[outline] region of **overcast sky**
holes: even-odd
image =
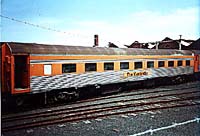
[[[98,33],[99,37],[100,46],[106,46],[109,42],[113,42],[121,47],[125,44],[130,44],[135,41],[146,42],[158,41],[164,39],[165,37],[169,37],[173,39],[178,39],[180,34],[185,39],[190,39],[197,40],[200,36],[200,5],[199,0],[1,0],[1,41],[26,42],[73,45],[92,46],[93,44],[93,35]],[[22,21],[34,24],[40,26],[37,27],[14,21],[10,19],[4,18],[2,16],[16,19]],[[43,26],[50,29],[60,30],[60,32],[56,32],[51,30],[42,29]]]

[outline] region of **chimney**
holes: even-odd
[[[156,50],[158,50],[158,48],[159,42],[156,42]]]
[[[95,47],[99,45],[98,39],[98,35],[96,35],[98,34],[94,35],[94,46],[92,47]]]
[[[179,50],[181,50],[181,36],[183,35],[179,35],[180,37],[179,46]]]

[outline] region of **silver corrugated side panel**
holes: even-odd
[[[96,72],[92,72],[81,74],[65,74],[53,76],[35,76],[31,77],[31,92],[34,93],[49,91],[51,90],[75,87],[79,88],[82,87],[89,85],[93,85],[98,84],[102,85],[107,84],[119,83],[131,81],[137,81],[155,78],[158,77],[171,77],[179,75],[192,74],[193,72],[193,67],[187,66],[188,67],[184,67],[180,66],[182,67],[170,68],[160,68],[156,69],[138,70],[132,70],[116,71]],[[130,76],[124,77],[124,74],[128,72],[134,74],[134,72],[138,73],[139,72],[144,72],[144,71],[148,72],[148,75],[138,76]]]

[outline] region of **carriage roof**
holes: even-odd
[[[158,50],[154,49],[148,49],[128,48],[116,48],[96,47],[92,47],[78,46],[58,45],[41,44],[31,43],[24,43],[10,42],[4,43],[9,47],[12,54],[41,54],[68,55],[68,54],[71,55],[192,55],[192,52],[188,50],[187,50],[161,49]]]

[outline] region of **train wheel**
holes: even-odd
[[[183,77],[179,76],[177,77],[176,77],[172,80],[173,84],[180,84],[185,82],[185,78],[182,76]]]
[[[79,92],[75,92],[74,97],[76,101],[78,99],[80,95],[79,96]]]
[[[79,93],[77,91],[73,91],[71,92],[60,92],[56,95],[56,99],[58,99],[60,101],[68,101],[75,100],[79,98]]]
[[[20,96],[22,97],[16,97],[15,101],[16,105],[17,107],[18,105],[18,107],[23,105],[25,100],[24,97]]]
[[[55,97],[59,100],[65,100],[66,99],[66,95],[62,92],[58,93],[59,94]]]

